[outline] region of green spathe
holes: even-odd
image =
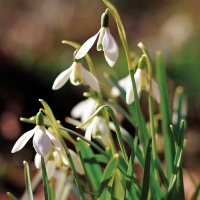
[[[36,125],[43,126],[44,126],[44,117],[41,111],[40,110],[37,114],[36,119]]]

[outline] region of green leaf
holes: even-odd
[[[119,162],[119,154],[115,154],[110,160],[106,166],[105,170],[104,171],[101,179],[101,183],[100,187],[99,194],[100,195],[99,200],[105,200],[105,197],[110,194],[111,192],[109,185],[111,185],[112,181],[111,183],[110,181],[114,175],[114,174],[116,170],[116,168]],[[109,194],[107,194],[108,192]]]
[[[42,174],[43,185],[44,187],[45,200],[50,200],[50,198],[49,187],[47,174],[44,160],[43,156],[41,156],[41,160]]]
[[[125,161],[126,161],[127,164],[128,160],[128,156],[127,156],[125,148],[123,143],[122,136],[119,125],[117,121],[116,117],[113,111],[109,106],[106,105],[100,106],[90,118],[85,122],[76,128],[80,128],[84,126],[90,122],[102,109],[106,108],[106,109],[109,113],[111,117],[115,127],[115,131],[117,136],[118,142],[122,153]]]
[[[26,189],[28,196],[28,198],[29,200],[33,200],[33,194],[31,186],[30,176],[29,171],[29,166],[27,162],[25,161],[23,162],[24,166],[24,173],[25,179]]]
[[[171,199],[173,194],[174,194],[173,198],[179,198],[184,199],[183,181],[182,180],[182,156],[183,152],[184,136],[184,129],[185,131],[184,121],[182,120],[180,128],[180,132],[179,136],[178,145],[176,149],[176,153],[174,162],[173,173],[171,177],[168,189],[166,195],[166,199],[169,200]]]
[[[131,200],[131,198],[138,200],[137,199],[139,200],[140,195],[140,191],[138,191],[138,188],[133,184],[134,182],[133,183],[134,166],[134,160],[137,149],[138,140],[138,136],[136,136],[134,140],[134,141],[131,154],[129,161],[128,166],[126,177],[125,195],[125,200]],[[133,190],[132,188],[133,186]]]
[[[124,140],[131,148],[134,140],[130,133],[125,129],[123,127],[119,126],[123,140]],[[115,127],[113,123],[114,122],[109,122],[109,128],[113,131],[115,131]]]
[[[45,101],[41,99],[38,100],[42,103],[42,104],[46,112],[45,114],[48,116],[51,122],[53,127],[58,128],[58,124],[51,109],[47,103]]]
[[[165,157],[166,163],[166,167],[168,180],[170,180],[171,175],[173,172],[173,164],[175,152],[175,149],[173,136],[170,129],[171,121],[171,117],[169,100],[167,87],[166,74],[164,66],[164,63],[161,52],[157,52],[156,57],[156,68],[158,85],[160,93],[160,99],[161,97],[160,104],[160,111],[162,115],[162,130],[164,138],[165,143],[164,148]]]
[[[178,129],[179,131],[179,128],[181,124],[181,120],[185,120],[186,119],[187,111],[187,103],[186,94],[185,96],[184,88],[180,86],[176,88],[174,96],[173,106],[173,110],[172,119],[173,125],[177,131]]]
[[[17,199],[14,195],[9,192],[7,192],[7,194],[11,200],[17,200]]]
[[[143,182],[141,194],[141,200],[147,200],[148,195],[149,185],[150,169],[151,157],[152,143],[152,139],[150,138],[148,143],[147,152],[146,150],[145,165],[143,178]]]
[[[101,177],[102,177],[102,170],[98,162],[96,161],[95,156],[95,155],[92,150],[82,139],[78,138],[77,141],[77,146],[79,149],[79,154],[81,154],[81,157],[83,161],[82,163],[84,166],[85,171],[86,175],[88,178],[90,182],[90,184],[93,188],[93,192],[95,192],[99,190]]]

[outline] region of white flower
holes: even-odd
[[[61,148],[61,144],[58,138],[52,133],[47,130],[44,126],[36,125],[35,128],[25,133],[18,139],[13,147],[11,152],[14,153],[22,149],[26,144],[30,138],[34,135],[33,140],[33,145],[37,153],[43,156],[48,154],[49,151],[51,146],[51,142],[59,149]]]
[[[48,179],[51,179],[55,173],[56,167],[61,167],[64,163],[64,165],[69,166],[69,162],[63,148],[59,152],[56,148],[51,155],[50,154],[46,154],[48,155],[44,156],[44,159],[46,163],[46,167]],[[77,172],[80,174],[84,174],[84,171],[80,160],[78,156],[75,152],[70,149],[69,150],[70,153],[74,164]],[[39,169],[41,168],[41,154],[40,156],[37,152],[34,160],[36,168]]]
[[[97,104],[95,100],[91,98],[89,98],[85,100],[78,103],[71,111],[71,116],[74,118],[81,118],[81,121],[82,123],[88,120],[89,117],[91,117],[95,110],[95,108]]]
[[[139,69],[139,67],[134,75],[138,95],[140,98],[140,94],[142,90],[147,90],[145,91],[149,92],[149,86],[148,75],[144,69]],[[134,95],[133,91],[132,86],[130,75],[128,75],[128,76],[122,79],[118,82],[121,87],[126,91],[126,100],[127,104],[131,104],[134,100]],[[157,83],[156,83],[154,79],[152,79],[152,89],[153,97],[155,98],[158,103],[160,103],[160,94]],[[117,88],[113,87],[115,88],[112,88],[111,93],[113,96],[117,96],[120,94]]]
[[[75,106],[73,108],[71,111],[71,116],[74,118],[80,118],[80,121],[83,123],[89,119],[92,116],[98,105],[96,101],[94,99],[90,98],[87,99],[80,102]],[[123,117],[113,106],[113,105],[107,102],[104,103],[109,106],[113,109],[113,110],[119,122],[121,122],[123,118]]]
[[[106,60],[111,67],[113,67],[117,59],[118,55],[118,46],[114,39],[110,33],[110,31],[108,27],[101,27],[97,34],[96,34],[86,41],[81,47],[77,53],[75,57],[75,59],[79,59],[85,56],[86,54],[90,49],[92,47],[98,36],[99,35],[98,41],[97,44],[97,50],[99,51],[103,50],[104,51],[104,55]]]
[[[85,138],[91,141],[91,137],[96,138],[101,138],[105,146],[108,146],[109,136],[109,130],[103,118],[99,116],[95,116],[91,123],[88,126],[85,134]]]
[[[82,66],[81,62],[73,62],[73,64],[66,70],[59,74],[55,80],[53,85],[52,88],[54,90],[56,90],[62,87],[68,80],[70,78],[71,83],[76,86],[82,84],[84,81],[88,83],[88,85],[94,89],[94,90],[98,91],[100,90],[99,86],[98,81],[91,73]]]
[[[18,139],[13,147],[11,152],[14,153],[22,149],[31,137],[34,135],[33,140],[33,145],[37,153],[41,155],[42,156],[44,156],[48,154],[51,147],[51,142],[54,144],[55,148],[61,149],[62,147],[62,146],[59,139],[52,133],[47,130],[46,129],[44,126],[44,118],[42,112],[38,112],[37,116],[36,117],[36,124],[35,128],[25,133]]]

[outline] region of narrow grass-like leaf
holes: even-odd
[[[78,153],[83,167],[85,174],[86,182],[88,189],[90,192],[94,191],[93,187],[92,186],[92,181],[90,181],[90,177],[88,175],[89,173],[92,177],[92,173],[89,171],[88,173],[85,165],[85,162],[83,158],[81,149],[76,148],[78,149]],[[94,200],[94,197],[91,193],[91,199]],[[96,162],[96,160],[95,157],[93,157],[95,160],[95,161],[92,162]],[[81,140],[79,137],[78,140]]]
[[[180,132],[178,141],[178,145],[177,145],[175,158],[174,163],[173,173],[171,177],[168,189],[166,195],[166,199],[169,200],[172,198],[173,193],[174,191],[174,195],[173,198],[179,198],[184,199],[183,181],[177,180],[177,177],[180,176],[179,178],[182,178],[182,170],[181,164],[183,151],[184,136],[184,132],[185,128],[184,125],[184,121],[182,120],[180,128]]]
[[[7,192],[8,197],[12,200],[17,200],[17,199],[14,195],[9,192]]]
[[[173,164],[175,152],[175,149],[173,136],[170,129],[171,119],[170,107],[167,87],[166,74],[164,66],[164,63],[161,52],[157,52],[156,57],[156,67],[158,86],[159,88],[161,101],[160,102],[160,111],[162,115],[162,130],[164,138],[165,143],[164,148],[165,157],[166,163],[166,167],[168,180],[170,180],[171,175],[173,172]]]
[[[148,143],[147,152],[146,150],[145,165],[143,178],[143,182],[141,194],[141,200],[147,200],[148,195],[149,185],[150,169],[151,158],[152,144],[152,139],[150,138]]]
[[[90,192],[94,192],[98,191],[99,187],[100,187],[100,183],[102,175],[102,170],[98,162],[96,161],[95,156],[92,150],[82,139],[78,138],[77,141],[77,145],[79,149],[79,153],[81,154],[81,158],[82,158],[85,171],[86,175],[88,178],[90,182],[90,184],[93,188],[93,191]]]
[[[196,189],[193,195],[192,196],[191,200],[197,200],[197,199],[200,194],[199,195],[200,191],[200,183],[196,188]]]
[[[46,113],[48,116],[52,124],[52,126],[57,128],[58,126],[58,124],[50,107],[49,106],[44,100],[40,99],[39,100],[42,104],[46,112]]]
[[[25,161],[23,161],[24,167],[24,175],[25,179],[26,189],[28,197],[29,200],[33,200],[33,194],[31,186],[30,176],[29,167],[28,163]]]
[[[117,164],[118,166],[119,158],[119,154],[115,154],[110,160],[106,166],[105,170],[104,171],[101,179],[101,183],[100,187],[99,194],[100,195],[99,200],[105,200],[105,197],[109,195],[109,194],[106,193],[111,193],[110,188],[110,186],[108,189],[108,185],[111,185],[110,179],[111,180],[116,170]]]
[[[41,160],[42,174],[43,185],[44,187],[45,200],[50,200],[50,196],[49,187],[47,174],[46,170],[45,163],[43,156],[41,156]]]
[[[169,185],[166,196],[166,200],[170,200],[172,196],[173,191],[175,183],[177,179],[177,174],[180,166],[182,155],[182,150],[178,149],[180,150],[177,150],[177,152],[175,158],[174,173],[172,174]]]
[[[178,129],[179,131],[179,128],[181,124],[181,120],[185,120],[186,119],[187,111],[187,101],[186,96],[184,90],[184,88],[180,86],[176,88],[174,96],[173,108],[172,121],[173,125],[177,131]]]
[[[84,126],[90,122],[102,109],[106,108],[106,109],[109,113],[111,117],[114,124],[117,137],[119,145],[123,155],[125,162],[128,163],[128,157],[123,143],[122,136],[119,125],[117,121],[116,117],[113,111],[109,106],[105,105],[101,106],[100,106],[90,118],[85,122],[76,128],[80,128]]]
[[[124,140],[131,148],[134,140],[130,133],[125,129],[123,127],[119,126],[123,140]],[[115,127],[113,123],[114,122],[109,122],[109,128],[113,131],[115,131]]]
[[[138,140],[138,136],[136,136],[134,140],[134,141],[131,154],[130,156],[127,172],[126,179],[125,194],[125,198],[123,199],[127,200],[131,200],[131,198],[138,200],[137,199],[139,200],[140,194],[138,190],[135,189],[137,188],[133,186],[134,190],[131,189],[133,184],[134,165],[134,160],[137,148]],[[134,191],[134,193],[131,192]]]

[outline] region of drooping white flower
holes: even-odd
[[[60,167],[64,165],[68,167],[70,165],[67,157],[65,153],[63,147],[60,151],[56,149],[54,149],[53,153],[50,154],[50,153],[45,156],[44,155],[44,159],[46,163],[46,167],[48,179],[51,179],[55,173],[56,167]],[[79,174],[84,174],[84,171],[80,160],[78,156],[75,152],[70,149],[69,148],[69,152],[72,158],[72,160],[75,166],[76,170]],[[37,152],[34,160],[36,168],[39,169],[41,168],[41,154],[40,156]]]
[[[101,90],[100,89],[98,82],[98,80],[87,70],[82,66],[81,62],[77,61],[74,61],[70,68],[69,68],[58,75],[53,84],[52,89],[55,90],[60,89],[68,80],[70,78],[71,83],[76,86],[81,84],[85,81],[90,87],[97,91]]]
[[[80,102],[74,107],[73,108],[71,111],[71,116],[74,118],[80,118],[82,123],[86,121],[91,117],[95,110],[95,108],[97,105],[96,101],[94,99],[90,98],[87,99]]]
[[[108,127],[105,122],[103,118],[99,116],[95,116],[91,123],[88,126],[85,134],[85,138],[91,141],[91,137],[96,138],[100,138],[106,147],[107,145],[108,147],[109,137],[109,131]]]
[[[93,36],[86,41],[81,47],[74,58],[79,59],[85,56],[86,54],[90,49],[93,45],[97,38],[99,36],[97,44],[97,50],[99,51],[103,50],[104,51],[104,55],[106,60],[111,67],[113,67],[118,57],[118,46],[113,37],[110,33],[110,31],[108,27],[108,22],[109,20],[107,12],[102,15],[102,23],[101,28],[98,32],[98,33]]]
[[[87,99],[80,102],[75,106],[73,108],[71,111],[71,116],[74,118],[80,118],[80,121],[83,123],[89,119],[94,113],[98,105],[96,101],[94,99],[90,98]],[[123,118],[123,117],[114,107],[111,103],[105,102],[106,105],[110,106],[113,110],[119,122],[121,122]]]
[[[139,67],[134,75],[134,79],[135,78],[137,92],[139,97],[142,90],[147,90],[145,91],[149,92],[149,86],[148,75],[144,69],[139,69]],[[134,95],[133,91],[132,86],[130,75],[128,75],[128,76],[122,79],[118,82],[121,87],[126,91],[126,100],[127,104],[131,104],[134,100]],[[152,80],[152,94],[158,103],[160,103],[160,94],[157,83],[156,82],[153,78]],[[117,88],[113,87],[115,88],[112,88],[111,93],[113,96],[117,96],[120,94]]]
[[[56,148],[61,149],[62,146],[59,140],[54,134],[50,132],[44,127],[43,115],[40,111],[37,115],[36,122],[37,126],[36,124],[35,128],[25,133],[18,139],[13,147],[11,152],[14,153],[22,149],[26,144],[31,137],[34,136],[33,139],[33,145],[36,151],[39,155],[44,156],[48,154],[51,147],[51,143],[53,143],[53,144]]]

